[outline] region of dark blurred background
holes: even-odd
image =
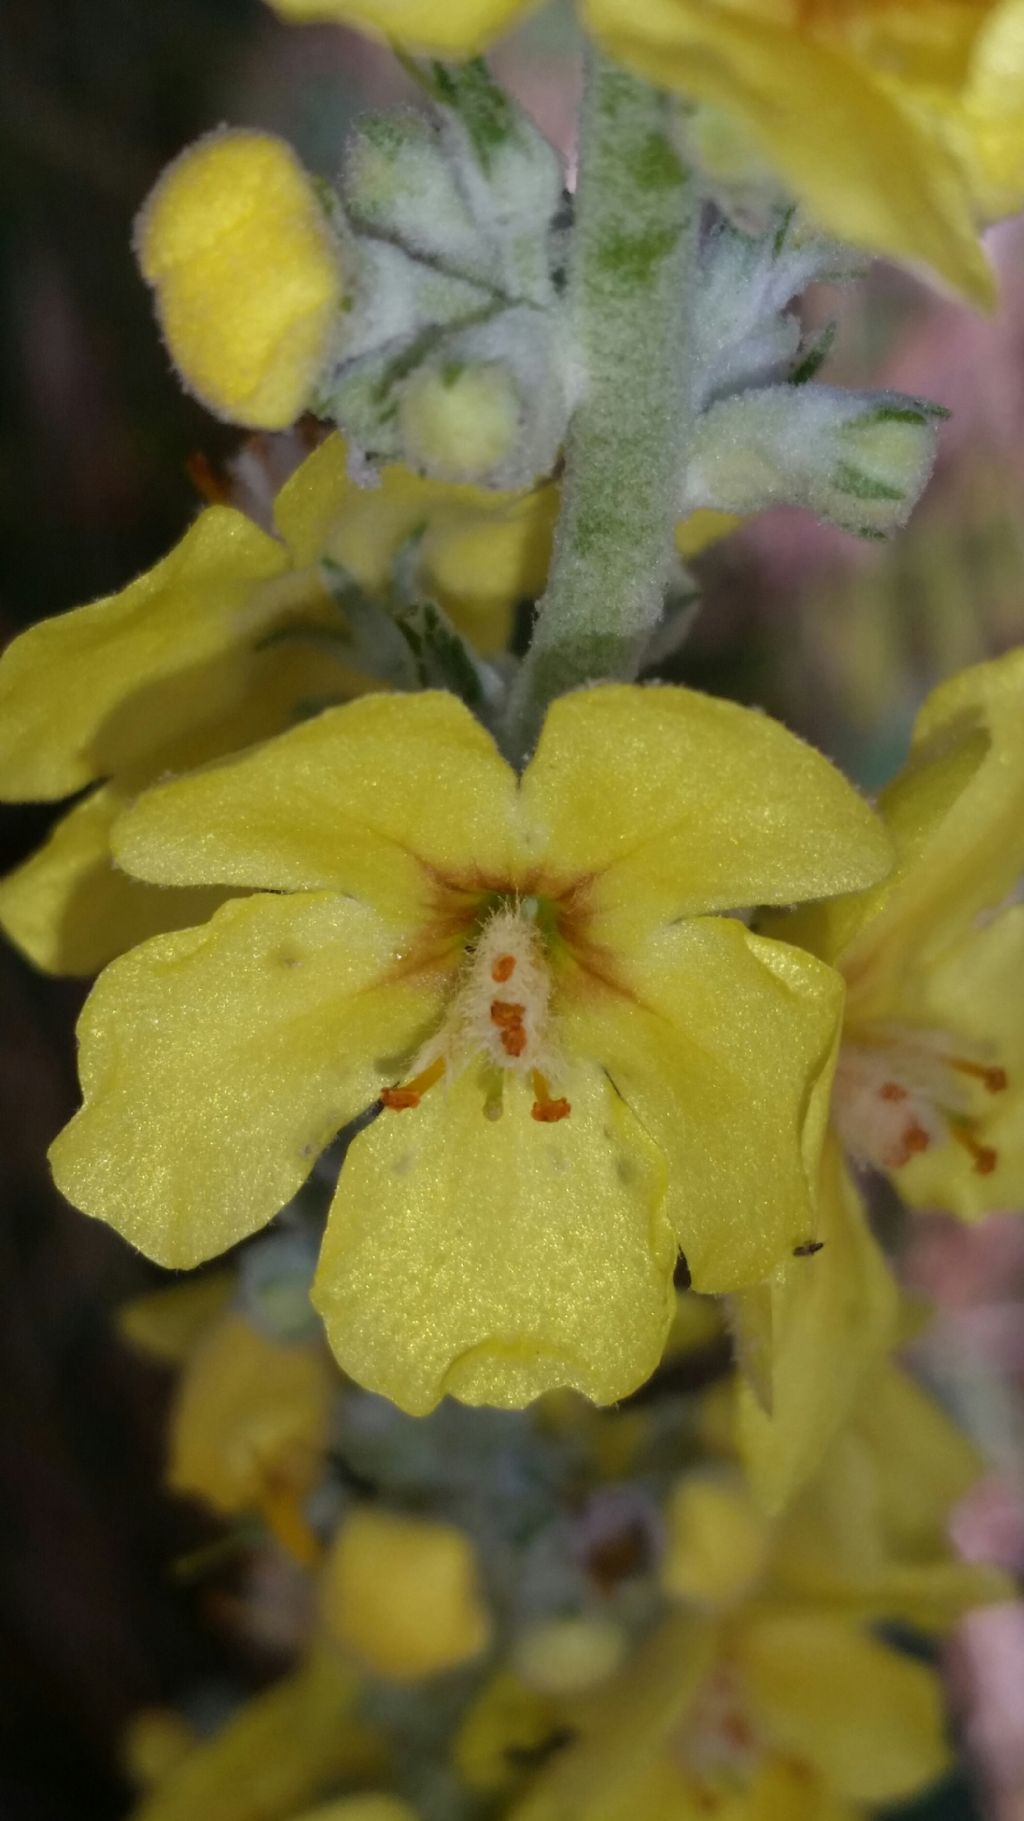
[[[402,82],[383,53],[331,28],[287,29],[257,0],[4,0],[0,17],[0,643],[34,620],[119,588],[178,539],[197,503],[186,469],[191,454],[225,455],[233,438],[181,394],[170,373],[130,251],[132,218],[160,169],[191,138],[224,121],[268,127],[289,136],[311,167],[330,172],[353,111],[396,94]],[[121,1737],[132,1713],[223,1682],[256,1685],[276,1667],[273,1650],[242,1643],[232,1623],[231,1573],[183,1578],[173,1567],[215,1532],[199,1511],[166,1498],[160,1487],[167,1377],[126,1351],[111,1329],[117,1303],[160,1277],[107,1231],[64,1207],[47,1180],[45,1147],[76,1104],[72,1027],[84,988],[39,977],[7,950],[0,953],[0,1810],[1,1821],[112,1821],[130,1806]],[[769,706],[874,786],[900,758],[914,706],[939,674],[1024,639],[1024,236],[1010,227],[994,236],[1005,285],[1001,316],[982,322],[896,272],[810,307],[842,317],[835,376],[852,384],[881,382],[928,394],[954,409],[935,486],[904,541],[888,552],[824,531],[794,514],[772,514],[711,554],[702,565],[708,603],[686,657],[687,680]],[[910,1266],[946,1311],[936,1356],[950,1396],[980,1429],[993,1466],[969,1523],[1011,1565],[1024,1566],[1022,1431],[1024,1248],[1013,1221],[968,1234],[937,1225],[911,1247]],[[983,1808],[1006,1821],[1024,1816],[1024,1635],[1019,1610],[969,1629],[955,1656],[964,1720],[977,1749]],[[543,18],[501,55],[501,66],[550,134],[568,145],[577,61],[566,17]],[[53,812],[30,807],[4,810],[0,851],[5,868],[38,842]],[[963,1793],[946,1810],[966,1813]]]

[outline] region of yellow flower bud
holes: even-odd
[[[578,1616],[551,1620],[532,1627],[518,1639],[514,1652],[515,1667],[526,1684],[544,1694],[555,1695],[575,1694],[594,1687],[608,1678],[621,1662],[626,1646],[626,1639],[621,1627],[609,1618],[597,1616]]]
[[[211,133],[184,151],[163,173],[139,215],[135,246],[142,273],[154,290],[159,318],[172,356],[186,385],[214,412],[236,423],[271,429],[287,427],[304,409],[333,339],[343,290],[336,246],[311,181],[286,143],[273,136],[251,130]]]
[[[442,5],[436,0],[268,0],[274,10],[291,23],[329,21],[353,27],[386,40],[445,57],[458,57],[478,54],[522,13],[531,10],[537,0],[444,0]]]
[[[668,1593],[716,1611],[734,1605],[749,1593],[760,1578],[767,1561],[770,1538],[769,1527],[740,1481],[707,1474],[682,1478],[673,1489],[666,1508],[667,1543],[662,1572],[663,1583]]]
[[[399,1681],[410,1681],[447,1671],[477,1656],[489,1643],[491,1625],[479,1588],[473,1550],[464,1533],[450,1525],[365,1509],[356,1511],[342,1527],[324,1572],[323,1617],[339,1642],[371,1672]]]
[[[418,1821],[415,1812],[407,1803],[388,1794],[361,1793],[340,1798],[303,1813],[296,1821]]]
[[[400,426],[406,458],[440,480],[458,482],[486,480],[514,447],[520,428],[520,402],[517,388],[506,370],[496,363],[443,370],[422,370],[413,376],[404,390],[400,410]]]

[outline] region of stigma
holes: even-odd
[[[989,1176],[998,1165],[998,1152],[977,1135],[986,1111],[985,1098],[1003,1093],[1007,1086],[1007,1072],[938,1032],[895,1025],[875,1025],[842,1042],[833,1091],[834,1120],[844,1148],[856,1162],[887,1170],[899,1170],[916,1155],[952,1140],[968,1153],[976,1173]]]
[[[555,1123],[571,1114],[570,1102],[551,1088],[551,1078],[559,1073],[551,1032],[551,976],[544,940],[538,928],[532,902],[514,902],[496,909],[483,925],[474,943],[467,948],[466,960],[448,1004],[441,1028],[417,1056],[407,1081],[384,1089],[380,1097],[384,1107],[397,1112],[418,1106],[424,1093],[446,1076],[452,1078],[471,1064],[482,1064],[490,1084],[482,1103],[485,1115],[492,1119],[502,1116],[504,1087],[511,1075],[528,1085],[532,1096],[531,1117],[541,1124]]]

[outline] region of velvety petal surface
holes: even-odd
[[[560,1038],[569,1053],[590,1057],[599,1064],[665,1159],[669,1181],[667,1211],[697,1290],[720,1293],[759,1282],[817,1231],[817,1175],[827,1116],[830,1079],[842,1008],[842,983],[833,971],[797,950],[756,937],[735,919],[699,918],[666,929],[626,962],[614,985],[580,970],[567,979],[557,1010]]]
[[[946,140],[943,122],[901,95],[896,84],[884,84],[867,59],[817,37],[804,16],[772,18],[765,7],[708,0],[582,0],[585,25],[610,54],[650,80],[737,114],[756,138],[767,157],[819,224],[841,240],[901,259],[924,263],[978,304],[989,304],[993,295],[993,277],[979,245],[964,174]],[[922,100],[931,100],[929,83],[922,81]]]
[[[57,822],[47,840],[29,859],[0,880],[0,928],[36,966],[51,973],[91,975],[129,948],[161,932],[203,923],[224,900],[224,892],[213,888],[169,889],[145,885],[115,866],[110,854],[110,832],[124,806],[124,800],[114,788],[105,785],[83,800]]]
[[[514,849],[515,776],[486,732],[455,697],[438,691],[411,696],[375,695],[325,713],[234,759],[152,789],[120,820],[114,848],[121,863],[140,877],[164,884],[215,883],[297,890],[334,889],[355,894],[401,914],[421,915],[429,908],[439,881],[470,894],[484,892],[491,878],[508,881]]]
[[[659,923],[712,911],[826,896],[868,885],[883,876],[891,863],[888,839],[873,813],[829,762],[766,715],[680,687],[607,685],[561,697],[548,712],[538,748],[523,778],[521,799],[527,841],[567,875],[591,880],[585,898],[595,940],[612,945],[635,944]]]
[[[346,1159],[321,1254],[313,1296],[340,1364],[359,1382],[386,1395],[409,1413],[424,1414],[447,1392],[467,1402],[520,1407],[547,1390],[570,1385],[601,1404],[614,1401],[639,1385],[657,1364],[673,1312],[672,1274],[676,1248],[663,1214],[666,1170],[653,1144],[596,1067],[573,1064],[556,1085],[572,1101],[570,1116],[550,1125],[531,1118],[531,1093],[518,1079],[507,1082],[501,1118],[484,1116],[486,1086],[474,1068],[430,1090],[417,1108],[384,1114],[356,1138]]]
[[[777,1748],[814,1767],[841,1798],[860,1803],[894,1802],[919,1792],[943,1775],[949,1765],[941,1687],[934,1670],[886,1646],[849,1623],[807,1613],[760,1619],[745,1626],[736,1643],[736,1658],[757,1722]]]
[[[899,1294],[884,1257],[870,1231],[861,1199],[833,1139],[826,1142],[819,1181],[816,1236],[821,1249],[809,1256],[789,1257],[766,1286],[746,1294],[767,1302],[767,1401],[763,1401],[749,1377],[739,1383],[737,1421],[740,1447],[755,1495],[770,1512],[781,1509],[817,1469],[830,1442],[848,1417],[867,1376],[896,1338]],[[739,1297],[732,1321],[743,1330],[745,1296]],[[741,1363],[746,1352],[740,1332],[738,1352]]]
[[[237,678],[224,658],[241,640],[254,593],[281,573],[287,561],[282,547],[235,510],[215,505],[202,513],[172,553],[119,593],[39,623],[13,641],[0,659],[0,789],[6,798],[60,798],[96,779],[137,764],[154,747],[163,747],[203,718],[215,719],[237,694]]]
[[[403,933],[363,907],[324,893],[292,898],[256,897],[229,902],[204,927],[155,938],[110,965],[88,999],[78,1030],[84,1106],[56,1140],[50,1156],[58,1187],[82,1211],[103,1219],[159,1264],[189,1269],[265,1224],[303,1183],[317,1156],[342,1126],[371,1103],[399,1053],[415,1048],[438,1006],[437,981],[395,978]]]

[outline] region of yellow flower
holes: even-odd
[[[344,1779],[359,1784],[381,1775],[384,1753],[380,1742],[354,1714],[359,1688],[353,1672],[329,1649],[318,1646],[298,1669],[246,1704],[221,1730],[186,1753],[133,1812],[132,1821],[199,1821],[200,1816],[221,1821],[287,1821]],[[365,1821],[378,1821],[371,1808]],[[386,1809],[380,1821],[393,1821]],[[355,1821],[364,1821],[357,1808]]]
[[[144,276],[155,291],[158,314],[170,353],[184,381],[211,410],[235,423],[270,429],[286,428],[306,409],[317,379],[338,337],[343,298],[338,248],[310,178],[285,142],[265,132],[220,130],[189,146],[163,173],[140,213],[136,231],[137,256]]]
[[[736,1821],[825,1821],[916,1794],[942,1774],[948,1765],[939,1682],[931,1670],[871,1636],[866,1626],[886,1617],[942,1629],[974,1602],[1008,1595],[1005,1577],[955,1561],[943,1531],[948,1509],[978,1470],[973,1453],[936,1407],[899,1372],[881,1368],[861,1400],[856,1422],[831,1452],[825,1469],[781,1524],[773,1526],[758,1512],[738,1475],[704,1473],[682,1477],[668,1503],[663,1580],[669,1592],[700,1611],[669,1618],[606,1689],[570,1715],[577,1735],[511,1812],[514,1821],[672,1821],[712,1809]],[[557,1738],[557,1714],[547,1718],[548,1736]]]
[[[581,0],[584,23],[608,52],[654,81],[726,112],[740,122],[813,217],[840,240],[932,267],[955,288],[980,303],[991,302],[993,276],[977,242],[977,223],[1018,209],[1024,202],[1024,11],[1019,0],[984,0],[979,4],[923,0],[913,6],[852,0],[842,6],[781,0]]]
[[[347,476],[345,444],[334,435],[307,459],[277,495],[275,539],[230,507],[205,509],[172,553],[119,593],[43,622],[15,639],[0,659],[0,796],[54,800],[97,785],[57,823],[45,846],[0,884],[0,925],[37,965],[54,972],[93,973],[118,953],[153,934],[202,922],[223,898],[223,892],[153,889],[111,865],[110,830],[128,801],[156,776],[183,770],[277,732],[303,714],[365,688],[368,683],[319,635],[344,628],[317,564],[330,557],[371,593],[386,588],[400,550],[414,541],[417,580],[483,648],[501,648],[515,600],[540,591],[546,569],[556,500],[551,489],[515,496],[427,482],[398,466],[385,467],[378,487],[361,489]]]
[[[812,0],[579,0],[583,26],[610,55],[660,86],[674,88],[706,111],[721,110],[729,160],[743,159],[736,146],[749,139],[821,226],[845,242],[930,266],[956,289],[982,304],[992,301],[992,274],[976,239],[978,224],[1014,212],[1024,204],[1024,8],[1019,0],[918,0],[914,5],[858,0],[839,5]],[[515,0],[398,0],[269,0],[278,12],[291,19],[333,19],[438,55],[473,55],[531,7]]]
[[[344,1518],[327,1562],[321,1586],[321,1611],[330,1632],[364,1671],[402,1683],[451,1671],[481,1655],[491,1640],[491,1620],[481,1594],[474,1552],[466,1535],[452,1524],[363,1507]]]
[[[839,969],[847,980],[847,1009],[833,1102],[834,1123],[841,1142],[856,1161],[887,1172],[911,1204],[937,1206],[969,1218],[1024,1201],[1024,1038],[1018,988],[1024,962],[1024,905],[1008,903],[1024,871],[1024,651],[1018,650],[963,672],[935,690],[918,716],[910,758],[878,804],[895,844],[899,863],[883,888],[775,922],[773,932],[804,943]]]
[[[672,1271],[682,1245],[697,1289],[721,1291],[759,1280],[814,1231],[816,1177],[839,1009],[839,977],[804,952],[754,936],[725,910],[849,890],[885,874],[889,846],[874,816],[826,761],[765,716],[682,689],[608,685],[558,700],[521,781],[467,711],[450,695],[363,696],[236,758],[151,790],[122,819],[114,837],[119,861],[157,884],[209,882],[258,894],[226,903],[207,926],[153,940],[112,964],[95,988],[80,1025],[85,1104],[51,1154],[64,1192],[165,1264],[187,1268],[262,1226],[296,1190],[333,1134],[378,1100],[385,1110],[352,1141],[325,1238],[314,1295],[339,1361],[356,1379],[418,1414],[444,1394],[514,1406],[562,1384],[609,1402],[636,1386],[655,1366],[673,1314]]]
[[[183,1368],[171,1412],[167,1479],[172,1491],[201,1498],[225,1518],[258,1510],[280,1544],[304,1566],[314,1566],[321,1552],[303,1512],[304,1502],[322,1478],[338,1376],[323,1345],[312,1341],[287,1343],[265,1335],[242,1314],[227,1307],[232,1287],[230,1275],[220,1274],[167,1288],[136,1299],[120,1312],[119,1329],[139,1349]]]

